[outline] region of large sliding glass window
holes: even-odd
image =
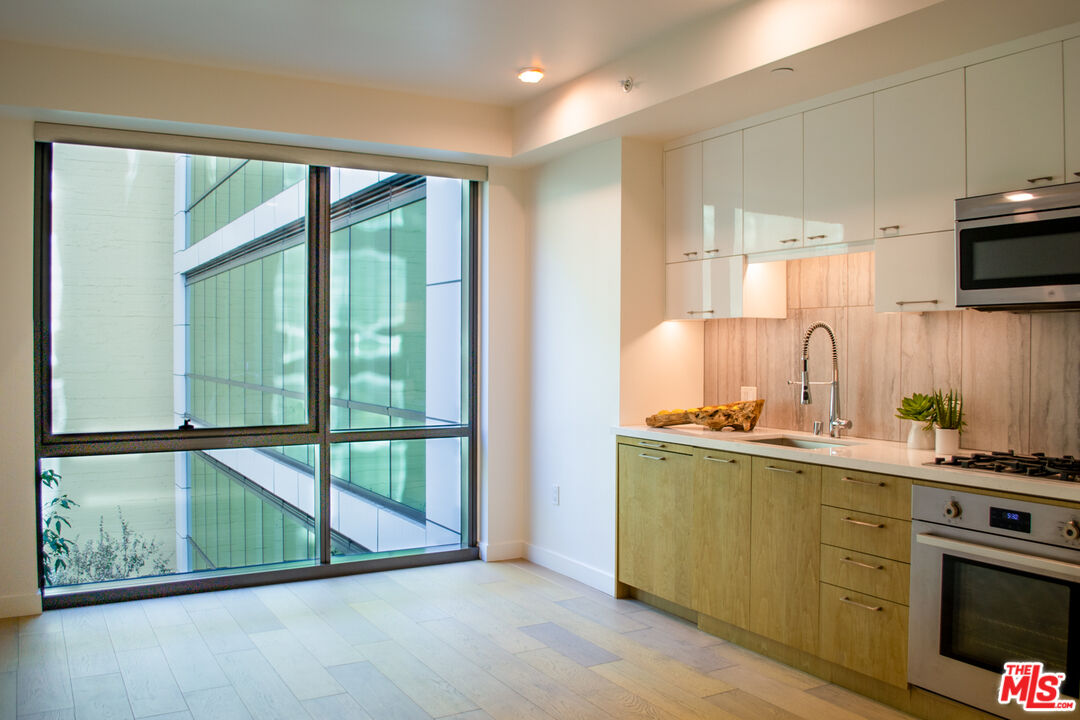
[[[474,553],[471,446],[474,412],[474,237],[478,183],[454,178],[210,155],[53,142],[38,144],[39,349],[38,366],[42,581],[48,599],[127,588],[176,576],[187,583],[260,568],[313,575],[335,563],[421,552]]]

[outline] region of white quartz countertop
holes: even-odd
[[[903,443],[844,436],[839,440],[800,432],[759,427],[750,432],[716,431],[694,425],[655,428],[640,426],[614,426],[613,434],[635,438],[675,444],[680,444],[785,460],[826,465],[854,470],[895,475],[980,489],[996,490],[1052,499],[1080,502],[1080,483],[926,465],[933,462],[935,454],[932,450],[912,450]],[[841,447],[807,449],[758,443],[753,441],[781,436],[805,439],[820,442],[842,442]],[[978,451],[961,449],[961,455]]]

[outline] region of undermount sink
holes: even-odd
[[[813,440],[784,436],[778,437],[748,440],[748,442],[806,449],[833,448],[850,446],[852,443],[832,442],[824,440]]]

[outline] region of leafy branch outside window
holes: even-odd
[[[76,547],[73,542],[61,535],[64,526],[71,527],[70,523],[65,515],[60,514],[60,510],[66,510],[80,506],[65,494],[55,496],[44,505],[45,512],[42,535],[44,572],[46,584],[53,584],[54,575],[67,567],[67,557]],[[62,476],[52,470],[45,470],[40,477],[43,485],[51,490],[57,490]]]

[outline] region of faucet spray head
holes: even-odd
[[[809,376],[808,375],[808,358],[804,355],[802,359],[802,363],[800,395],[800,404],[805,405],[812,404]]]

